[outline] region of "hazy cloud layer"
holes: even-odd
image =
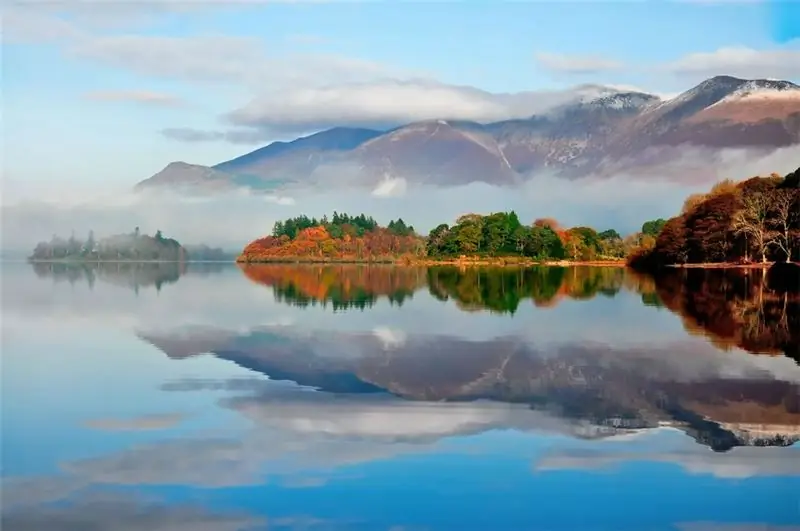
[[[737,447],[725,453],[712,452],[702,445],[687,448],[671,450],[656,453],[644,452],[614,452],[606,451],[602,448],[590,449],[569,449],[552,451],[534,464],[535,471],[558,470],[598,470],[617,466],[634,461],[659,462],[675,464],[692,474],[710,474],[718,477],[732,479],[759,476],[800,476],[800,452],[776,447]],[[794,459],[792,453],[797,454]]]
[[[3,483],[3,510],[1,522],[4,530],[13,531],[81,531],[94,530],[145,531],[253,531],[265,528],[265,519],[238,512],[213,512],[200,505],[178,504],[167,505],[151,496],[137,493],[116,494],[86,485],[79,478],[35,477],[23,479],[6,479]],[[55,505],[51,502],[69,500],[67,505]]]
[[[152,194],[134,194],[128,189],[101,189],[75,184],[60,188],[37,188],[26,182],[5,181],[2,199],[2,240],[4,249],[31,250],[38,241],[49,240],[53,234],[68,236],[73,229],[80,236],[92,229],[100,236],[129,232],[137,225],[151,234],[159,229],[185,243],[203,243],[240,248],[250,241],[269,233],[275,221],[299,214],[321,217],[334,211],[370,213],[383,223],[401,217],[424,233],[443,222],[451,223],[464,212],[485,213],[515,209],[523,221],[528,223],[539,217],[554,217],[567,226],[588,225],[602,229],[613,228],[622,233],[635,232],[645,220],[676,215],[688,194],[708,190],[713,182],[723,178],[738,180],[774,172],[784,174],[798,167],[798,149],[791,147],[767,153],[758,150],[736,149],[713,151],[698,149],[666,148],[661,157],[671,161],[668,165],[648,168],[634,175],[622,173],[613,178],[587,178],[571,181],[544,174],[532,175],[522,187],[496,187],[482,183],[443,188],[414,184],[402,178],[369,182],[356,179],[356,172],[349,172],[346,166],[321,167],[307,184],[268,194],[253,194],[241,189],[210,195],[182,195],[156,189]],[[211,223],[197,223],[198,219],[215,220]],[[192,135],[196,133],[183,131],[177,135]],[[698,167],[715,169],[698,171]]]
[[[161,133],[164,137],[175,141],[192,143],[203,142],[211,142],[223,140],[233,144],[240,144],[244,145],[261,144],[268,141],[272,138],[273,134],[268,131],[256,129],[245,128],[228,130],[224,131],[220,130],[204,130],[193,128],[178,127],[161,129]]]
[[[83,95],[87,99],[97,101],[120,102],[128,102],[167,107],[175,107],[184,105],[184,101],[177,97],[169,94],[147,91],[99,91],[89,92]]]
[[[333,401],[331,395],[267,382],[258,394],[223,401],[223,405],[239,413],[252,422],[253,428],[236,438],[202,438],[174,440],[138,446],[113,454],[63,463],[62,468],[68,476],[86,484],[141,485],[178,484],[209,488],[259,484],[267,479],[307,477],[312,471],[316,483],[340,473],[342,467],[414,453],[434,453],[443,451],[439,445],[446,438],[484,432],[489,430],[509,427],[531,433],[568,435],[591,433],[589,424],[563,420],[521,405],[488,402],[454,403],[409,402],[386,396],[339,396]],[[613,435],[610,427],[605,435]],[[448,447],[450,453],[459,450]]]
[[[143,504],[139,504],[129,501],[120,500],[115,502],[98,502],[94,501],[84,504],[80,502],[66,506],[55,506],[37,507],[33,510],[11,512],[2,516],[3,529],[9,531],[81,531],[94,530],[157,531],[242,531],[266,529],[264,520],[249,516],[216,514],[201,507]]]
[[[7,10],[4,39],[14,42],[57,42],[66,56],[158,78],[242,88],[256,97],[222,116],[223,121],[256,129],[252,132],[222,130],[190,133],[177,124],[164,133],[169,137],[197,141],[259,142],[266,138],[313,131],[336,125],[387,126],[435,118],[486,121],[528,116],[587,93],[586,88],[511,94],[490,93],[473,87],[458,86],[436,79],[434,74],[400,66],[334,54],[310,47],[304,52],[274,53],[269,42],[258,38],[216,34],[192,35],[177,37],[116,31],[112,34],[100,31],[90,21],[105,18],[122,20],[172,11],[192,11],[216,5],[212,2],[184,2],[165,0],[143,4],[138,11],[131,5],[108,2],[63,2],[55,5],[29,0]],[[800,76],[800,54],[794,41],[781,48],[761,50],[733,46],[709,52],[696,52],[662,64],[637,68],[656,76],[671,73],[691,78],[690,83],[718,74],[796,79]],[[601,74],[627,67],[616,59],[590,55],[567,55],[540,50],[533,58],[544,69],[559,74]],[[255,6],[259,3],[243,0],[229,4],[231,8]]]
[[[161,134],[168,139],[191,143],[200,142],[206,142],[220,140],[224,138],[224,133],[217,131],[206,131],[189,128],[167,128],[161,130]]]
[[[267,94],[228,114],[226,118],[233,124],[280,130],[311,131],[342,125],[355,125],[379,128],[432,119],[453,119],[486,122],[531,116],[559,105],[585,98],[590,99],[618,92],[617,89],[595,85],[582,85],[571,89],[503,94],[487,92],[473,87],[451,85],[428,79],[399,80],[395,79],[381,79],[369,82],[327,85],[316,87],[304,87],[294,91]]]
[[[6,489],[17,506],[30,505],[32,500],[57,500],[88,486],[120,485],[138,487],[158,485],[182,485],[198,488],[222,488],[262,484],[266,481],[279,480],[287,488],[315,487],[346,473],[349,466],[411,454],[470,453],[482,448],[473,446],[443,446],[446,438],[508,428],[544,435],[589,435],[588,426],[562,420],[520,405],[485,402],[459,403],[406,402],[387,397],[338,397],[279,386],[265,386],[260,394],[232,399],[222,403],[250,419],[254,427],[235,438],[193,438],[145,444],[110,454],[62,463],[61,467],[66,477],[47,478],[7,483]],[[678,432],[671,443],[661,453],[647,453],[636,450],[649,446],[652,440],[664,435],[661,429],[631,438],[574,441],[535,460],[533,473],[569,468],[592,468],[631,461],[675,462],[692,473],[711,474],[725,479],[792,474],[795,467],[786,464],[789,450],[773,448],[738,448],[726,454],[714,454]]]
[[[683,188],[667,182],[641,182],[634,185],[625,179],[597,183],[564,181],[556,178],[540,177],[523,189],[501,188],[479,183],[450,188],[440,188],[412,185],[400,180],[363,188],[339,181],[339,192],[310,189],[290,191],[290,195],[262,195],[233,192],[203,197],[182,197],[162,192],[139,196],[124,191],[116,194],[89,193],[83,201],[79,190],[49,191],[52,196],[3,206],[3,246],[7,249],[32,250],[38,241],[49,240],[54,233],[67,237],[73,229],[80,236],[93,229],[99,237],[130,231],[136,226],[151,234],[158,230],[185,243],[204,243],[238,249],[254,239],[269,234],[275,221],[299,214],[320,217],[333,211],[362,212],[375,216],[383,223],[401,217],[424,233],[442,222],[451,223],[464,212],[486,212],[515,209],[526,222],[542,216],[556,217],[566,224],[615,228],[622,233],[631,232],[656,214],[667,216],[677,211],[691,187]],[[621,197],[619,182],[630,184]],[[197,219],[214,220],[208,223],[198,223]]]
[[[679,75],[706,78],[723,74],[746,78],[776,78],[796,81],[800,79],[800,48],[790,48],[766,50],[758,50],[741,46],[716,49],[710,52],[698,52],[687,55],[663,66],[664,69]]]
[[[91,429],[103,431],[139,431],[162,430],[173,428],[184,420],[184,414],[155,414],[129,418],[111,418],[91,419],[86,421],[84,425]]]

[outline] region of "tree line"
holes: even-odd
[[[735,263],[800,261],[800,169],[784,177],[774,174],[768,177],[754,177],[738,183],[727,179],[715,184],[708,193],[690,196],[685,202],[680,214],[666,221],[652,240],[643,242],[629,257],[629,265],[642,269],[656,269],[670,265],[694,263]]]
[[[380,226],[372,216],[334,213],[332,217],[324,216],[320,219],[303,215],[276,222],[270,235],[250,243],[237,260],[243,262],[307,260],[311,261],[348,260],[359,261],[381,260],[392,261],[403,256],[413,259],[425,258],[446,260],[462,257],[521,257],[539,261],[554,260],[588,261],[595,260],[621,260],[632,250],[652,243],[666,220],[660,219],[644,222],[641,231],[623,238],[615,229],[599,231],[587,226],[564,228],[553,218],[541,218],[528,225],[522,223],[514,210],[483,215],[471,213],[460,216],[453,225],[439,224],[425,237],[417,234],[412,226],[405,223],[402,218],[390,221],[387,226]]]
[[[247,245],[236,261],[244,262],[287,261],[301,260],[306,261],[392,261],[401,256],[419,257],[424,255],[424,239],[415,232],[413,226],[407,224],[402,218],[390,221],[387,226],[381,226],[373,217],[362,214],[356,215],[334,212],[330,219],[327,215],[319,219],[303,215],[276,222],[270,235],[256,240]]]
[[[518,256],[541,260],[561,260],[584,261],[603,259],[619,259],[625,256],[627,244],[616,230],[610,229],[599,232],[590,227],[582,226],[563,229],[558,222],[551,218],[536,219],[531,225],[523,225],[515,211],[492,213],[488,215],[468,214],[460,216],[454,225],[442,224],[430,231],[426,246],[427,256],[434,258],[450,258],[462,256]]]
[[[313,228],[322,227],[328,232],[331,238],[338,239],[348,234],[352,237],[362,237],[365,233],[374,231],[379,228],[378,222],[371,216],[367,216],[362,213],[358,215],[351,215],[334,211],[330,219],[326,214],[320,219],[303,215],[276,222],[273,227],[271,235],[276,238],[284,236],[294,240],[302,231]],[[401,219],[389,221],[387,229],[391,234],[399,236],[407,236],[415,234],[413,226],[408,225]]]
[[[97,240],[93,231],[89,231],[87,238],[83,240],[76,238],[74,233],[68,238],[64,238],[54,235],[50,241],[38,243],[29,259],[34,261],[49,260],[108,261],[183,261],[187,259],[186,251],[177,240],[164,237],[160,229],[152,236],[141,233],[137,226],[132,233],[120,234]]]

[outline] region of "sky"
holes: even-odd
[[[446,116],[488,120],[509,115],[500,95],[540,91],[543,97],[586,83],[630,87],[666,96],[674,95],[713,75],[726,74],[749,78],[768,77],[800,81],[800,15],[797,2],[683,0],[679,1],[482,2],[231,1],[227,2],[158,0],[148,2],[11,0],[2,6],[3,204],[98,189],[124,191],[176,160],[207,165],[219,163],[277,140],[289,140],[334,124],[405,121]]]

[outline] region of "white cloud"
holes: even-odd
[[[213,142],[223,140],[232,144],[239,144],[246,145],[261,144],[274,139],[274,134],[267,131],[254,128],[245,128],[225,130],[207,130],[183,127],[164,128],[160,132],[165,138],[176,141],[193,143],[198,142]]]
[[[93,101],[110,102],[129,102],[160,106],[171,107],[180,106],[184,104],[183,100],[175,96],[168,94],[150,91],[118,90],[107,90],[103,91],[94,91],[83,94],[85,98]]]
[[[447,119],[485,122],[526,117],[578,99],[598,97],[620,91],[612,88],[593,85],[585,85],[563,90],[510,93],[492,93],[472,87],[452,85],[429,79],[383,79],[370,82],[335,84],[314,87],[309,86],[288,92],[276,92],[257,97],[246,105],[229,113],[226,118],[235,125],[294,131],[313,131],[345,124],[379,128],[432,119]]]
[[[400,197],[405,194],[407,187],[407,183],[405,179],[401,178],[389,178],[387,177],[380,182],[372,191],[372,195],[378,197]]]
[[[402,346],[408,337],[404,331],[384,326],[373,328],[373,334],[382,342],[385,349],[389,349]]]
[[[70,22],[61,18],[42,13],[38,8],[4,6],[0,15],[2,22],[2,38],[4,42],[25,44],[43,42],[56,42],[79,38],[83,33]]]
[[[182,128],[166,128],[161,130],[161,134],[165,137],[169,139],[187,143],[217,141],[225,138],[225,133],[220,131],[212,131],[200,130],[192,128]]]
[[[707,474],[726,479],[746,478],[756,476],[795,476],[800,474],[800,459],[794,459],[790,456],[798,452],[778,447],[737,447],[725,453],[712,452],[705,446],[697,445],[686,449],[666,450],[662,452],[625,452],[611,451],[607,448],[587,449],[566,449],[553,451],[534,464],[536,471],[579,469],[600,469],[617,466],[632,461],[658,462],[675,464],[692,474]]]
[[[33,9],[17,9],[14,13],[15,38],[33,40],[49,39],[59,41],[66,56],[132,72],[142,75],[187,82],[243,87],[257,95],[251,102],[227,114],[227,121],[254,130],[214,131],[193,131],[179,127],[164,131],[165,135],[190,141],[226,140],[231,142],[252,143],[265,140],[270,132],[309,132],[337,125],[392,126],[415,121],[438,118],[489,121],[528,116],[580,97],[605,95],[616,90],[595,86],[584,86],[573,89],[502,94],[437,81],[431,73],[366,60],[310,50],[302,53],[276,53],[263,39],[217,34],[206,34],[177,37],[114,32],[110,34],[91,30],[51,12],[40,13]]]
[[[594,55],[569,55],[545,52],[540,52],[534,55],[537,62],[544,69],[555,73],[572,74],[594,74],[622,69],[624,66],[623,62]]]
[[[257,38],[214,35],[189,37],[145,36],[141,35],[88,36],[74,42],[66,49],[69,56],[92,60],[109,66],[121,68],[141,74],[169,78],[225,83],[240,82],[257,72],[264,59],[263,42]]]
[[[690,76],[695,76],[703,79],[717,75],[730,75],[745,78],[775,78],[791,80],[796,80],[800,78],[800,48],[790,48],[766,50],[757,50],[742,46],[720,48],[710,52],[698,52],[689,54],[674,61],[661,66],[661,68],[679,75]]]
[[[160,414],[146,415],[130,418],[104,418],[87,420],[84,425],[91,429],[103,431],[139,431],[162,430],[168,429],[174,427],[184,420],[184,414]]]
[[[19,531],[55,531],[97,529],[122,529],[129,531],[239,531],[247,529],[261,529],[265,519],[238,512],[219,512],[211,511],[201,505],[177,504],[168,504],[137,492],[116,494],[92,488],[74,479],[64,482],[55,477],[34,477],[29,479],[5,481],[4,488],[3,521],[4,529]],[[48,502],[69,499],[69,504],[60,506]]]

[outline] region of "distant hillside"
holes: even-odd
[[[388,131],[338,127],[288,142],[276,142],[210,168],[177,162],[136,186],[139,190],[161,187],[184,187],[213,191],[233,187],[267,190],[299,184],[325,186],[344,183],[375,187],[385,177],[403,178],[410,182],[443,186],[482,182],[497,185],[514,185],[543,170],[571,179],[591,174],[612,175],[674,162],[675,149],[691,146],[713,150],[723,148],[750,147],[768,150],[800,143],[800,87],[788,81],[748,80],[718,75],[665,102],[655,95],[600,87],[593,91],[576,93],[575,100],[539,115],[487,124],[448,120],[432,120],[404,125]]]

